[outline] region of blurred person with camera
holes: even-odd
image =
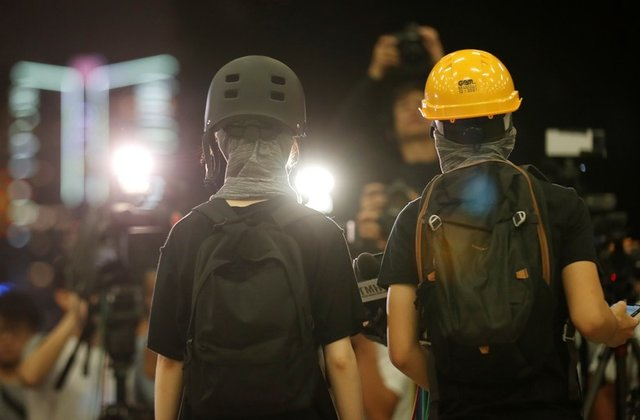
[[[383,251],[395,217],[406,204],[417,197],[428,180],[439,172],[438,158],[428,127],[419,112],[426,72],[444,54],[437,30],[432,27],[410,23],[398,33],[380,35],[374,46],[366,76],[349,92],[334,120],[334,128],[346,151],[341,154],[348,157],[356,155],[361,156],[355,164],[352,160],[344,164],[353,172],[353,195],[358,197],[346,211],[355,221],[355,239],[349,244],[354,257],[364,252],[375,253]],[[390,363],[384,337],[373,340],[361,333],[352,339],[363,384],[363,399],[368,419],[409,419],[416,385]]]
[[[92,225],[93,219],[88,215],[72,253],[56,260],[56,269],[52,284],[53,298],[61,313],[59,320],[50,331],[35,335],[28,344],[18,370],[19,379],[26,388],[27,418],[32,420],[49,419],[53,420],[82,419],[126,419],[135,414],[139,420],[151,418],[151,411],[138,406],[133,391],[135,371],[131,368],[135,354],[135,333],[142,314],[142,296],[131,283],[128,270],[102,236],[84,235],[87,225]],[[89,250],[87,243],[92,241],[94,250]]]
[[[59,320],[50,331],[36,335],[29,343],[24,357],[18,369],[19,378],[27,388],[26,395],[28,418],[34,420],[47,419],[56,420],[79,419],[99,419],[104,404],[115,402],[115,382],[106,369],[109,363],[109,358],[106,350],[101,342],[97,326],[99,314],[97,308],[97,295],[85,297],[74,287],[66,273],[68,263],[59,260],[53,283],[53,299],[62,313]]]
[[[361,252],[378,252],[383,250],[391,225],[398,211],[409,201],[417,197],[428,180],[439,172],[438,157],[429,132],[429,125],[424,122],[418,110],[420,105],[425,77],[428,70],[443,54],[443,48],[437,30],[432,27],[411,23],[398,33],[381,35],[375,43],[366,76],[353,87],[344,100],[333,121],[333,130],[341,140],[342,156],[348,157],[356,155],[361,157],[357,162],[349,161],[343,164],[352,174],[351,195],[359,197],[346,204],[343,210],[349,219],[355,215],[356,239],[351,245],[354,256]]]
[[[29,340],[38,330],[42,319],[42,315],[34,300],[27,292],[12,289],[0,295],[0,419],[5,420],[22,420],[27,418],[24,397],[24,391],[17,374],[17,370],[26,346]]]
[[[26,395],[28,419],[34,420],[47,419],[57,420],[76,419],[97,419],[102,407],[102,394],[110,389],[113,396],[113,385],[104,374],[104,366],[107,360],[107,355],[98,342],[97,330],[89,331],[85,327],[89,314],[89,303],[68,286],[60,274],[54,278],[53,291],[53,298],[62,312],[60,319],[50,331],[36,336],[29,344],[18,371],[20,380],[27,388]],[[68,362],[72,362],[68,372],[64,369]],[[88,331],[88,336],[82,335]]]

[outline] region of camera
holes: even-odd
[[[414,22],[410,22],[403,30],[394,34],[397,40],[397,45],[401,58],[401,65],[407,70],[414,70],[424,72],[431,63],[429,56],[424,46],[422,38],[419,29],[419,25]]]

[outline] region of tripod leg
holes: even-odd
[[[616,420],[624,420],[626,416],[626,400],[628,392],[627,358],[628,352],[628,342],[623,345],[615,348],[616,374],[616,394],[615,398],[616,402]]]
[[[637,380],[636,386],[640,385],[640,343],[639,343],[637,338],[635,336],[628,340],[631,345],[631,347],[632,353],[635,358],[636,362],[636,371],[635,373]]]
[[[627,407],[627,415],[629,419],[638,419],[640,415],[640,399],[638,398],[639,394],[640,378],[640,344],[637,337],[635,336],[630,338],[628,342],[631,346],[631,351],[635,362],[633,374],[635,379],[634,383],[629,385]],[[632,376],[628,377],[632,379]]]
[[[609,360],[613,354],[613,349],[608,347],[604,346],[598,357],[599,359],[595,373],[589,382],[589,386],[586,393],[583,405],[583,415],[585,420],[588,420],[590,415],[597,392],[603,380],[605,369]]]
[[[581,385],[582,389],[586,389],[589,385],[589,365],[590,359],[589,355],[590,351],[589,347],[590,345],[587,340],[580,336],[580,342],[578,345],[580,374],[581,380]]]

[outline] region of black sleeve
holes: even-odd
[[[327,218],[311,229],[316,233],[306,237],[302,246],[306,273],[308,280],[314,316],[315,333],[318,343],[322,345],[330,343],[342,338],[354,335],[361,330],[365,317],[364,306],[360,298],[357,282],[352,266],[352,260],[343,231],[337,224]],[[316,238],[312,242],[308,241],[312,237]]]
[[[175,292],[177,287],[177,265],[175,261],[176,256],[173,247],[174,237],[171,233],[161,249],[160,259],[157,268],[156,281],[154,289],[150,313],[147,346],[152,350],[162,355],[175,360],[183,360],[183,348],[179,344],[181,340],[177,318],[179,311]]]
[[[395,221],[386,246],[383,256],[378,281],[379,286],[386,288],[393,284],[418,284],[419,279],[417,271],[417,266],[415,258],[415,241],[416,225],[419,209],[419,198],[407,204],[404,208],[398,215]]]
[[[165,243],[162,248],[157,268],[157,274],[149,320],[148,347],[152,350],[164,356],[177,360],[182,360],[183,356],[187,330],[191,308],[191,297],[196,258],[199,246],[209,232],[209,225],[206,219],[198,214],[190,213],[173,227]]]
[[[597,262],[597,258],[594,244],[595,238],[593,227],[589,211],[584,201],[577,194],[574,189],[565,189],[566,197],[560,201],[565,212],[565,216],[562,223],[557,227],[560,232],[560,245],[556,247],[555,252],[558,257],[559,270],[574,262],[581,261],[590,261]]]

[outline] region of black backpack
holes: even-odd
[[[304,217],[320,215],[316,211],[293,202],[273,201],[277,205],[270,209],[271,221],[265,222],[265,214],[256,219],[254,211],[238,216],[225,200],[213,199],[192,209],[207,216],[213,223],[212,233],[200,246],[197,257],[184,367],[185,397],[193,414],[209,418],[245,417],[276,414],[310,407],[321,375],[317,347],[313,334],[313,319],[299,247],[294,239],[283,231],[283,227]]]
[[[437,176],[428,183],[421,198],[416,233],[416,254],[420,279],[416,300],[421,331],[425,331],[437,373],[457,382],[478,384],[489,383],[504,383],[525,378],[538,370],[549,357],[561,332],[554,331],[554,314],[558,299],[551,284],[552,264],[544,194],[539,184],[544,177],[532,166],[520,167],[503,160],[488,160],[467,165]],[[430,371],[430,381],[436,377]]]

